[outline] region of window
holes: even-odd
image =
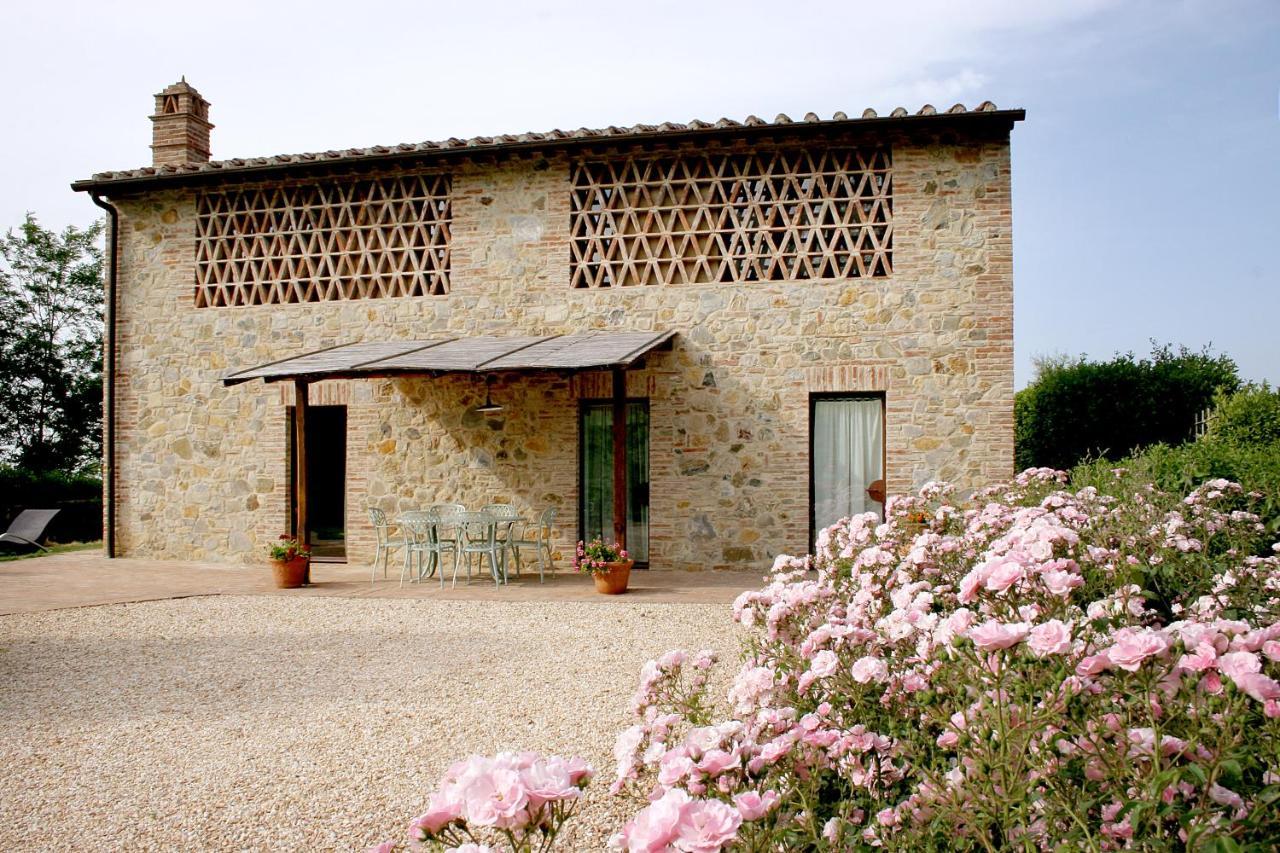
[[[812,280],[888,276],[891,270],[892,200],[889,150],[880,147],[864,149],[763,150],[745,153],[688,153],[666,157],[581,161],[573,167],[571,221],[571,280],[574,288],[703,283]]]
[[[811,447],[811,543],[818,531],[846,517],[867,512],[883,513],[885,466],[885,435],[884,398],[880,395],[814,395],[811,399],[810,435]]]
[[[195,306],[208,307],[312,302],[406,296],[442,295],[448,293],[450,268],[451,182],[448,174],[418,174],[201,192],[197,201],[197,221]]]
[[[589,541],[597,537],[609,542],[613,541],[613,486],[612,403],[608,401],[582,401],[580,418],[580,539]],[[649,562],[649,412],[647,400],[630,400],[627,404],[627,455],[626,546],[630,556],[640,565]]]

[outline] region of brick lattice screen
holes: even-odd
[[[878,147],[865,149],[762,150],[745,153],[687,153],[673,156],[577,162],[572,174],[571,277],[573,288],[702,283],[839,279],[888,276],[891,272],[892,198],[889,150]]]
[[[198,197],[195,306],[204,307],[313,302],[407,296],[442,295],[448,293],[450,268],[451,182],[447,174],[416,174],[205,192]]]

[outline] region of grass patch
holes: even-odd
[[[62,544],[49,544],[47,552],[37,550],[25,553],[0,553],[0,562],[37,558],[56,554],[101,549],[102,545],[101,541],[93,542],[74,542]]]

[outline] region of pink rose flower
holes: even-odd
[[[393,853],[395,846],[395,842],[389,840],[370,847],[366,849],[365,853]]]
[[[1153,630],[1125,628],[1116,632],[1113,638],[1114,644],[1106,653],[1109,661],[1114,665],[1131,672],[1137,671],[1144,660],[1158,655],[1166,651],[1169,645],[1168,640],[1161,634]]]
[[[694,772],[694,761],[682,752],[672,751],[663,756],[659,765],[658,782],[665,787],[674,786]]]
[[[1007,558],[993,565],[988,571],[985,583],[986,589],[995,592],[1003,592],[1026,578],[1026,571],[1024,567],[1012,558]]]
[[[1069,595],[1071,591],[1084,583],[1083,578],[1076,574],[1070,572],[1057,570],[1043,572],[1040,576],[1042,582],[1051,594],[1065,597]]]
[[[833,674],[837,669],[839,662],[837,655],[833,651],[827,650],[823,650],[814,655],[810,663],[810,671],[818,678],[824,678]]]
[[[795,744],[796,737],[788,732],[775,738],[764,745],[761,749],[757,757],[765,763],[772,764],[788,753]]]
[[[581,757],[573,756],[566,763],[566,767],[570,775],[570,780],[574,785],[581,786],[590,782],[595,775],[595,769],[583,759]]]
[[[883,681],[887,676],[887,667],[882,659],[874,656],[864,656],[853,664],[851,670],[851,675],[856,682],[863,684],[873,681]]]
[[[1059,620],[1053,619],[1035,627],[1030,631],[1027,642],[1028,646],[1037,657],[1062,654],[1068,651],[1071,647],[1071,628]]]
[[[503,828],[513,828],[521,825],[528,816],[524,810],[529,801],[528,795],[518,771],[504,768],[495,768],[486,773],[478,774],[466,781],[462,793],[467,821],[476,825]]]
[[[1248,673],[1256,673],[1261,671],[1261,662],[1256,654],[1241,651],[1225,653],[1219,657],[1217,662],[1219,671],[1234,681],[1238,681],[1239,676]]]
[[[986,579],[984,570],[976,568],[971,571],[961,580],[959,585],[958,600],[965,605],[971,603],[976,599],[978,591],[983,585]]]
[[[1202,639],[1196,646],[1192,653],[1183,655],[1178,662],[1178,668],[1184,671],[1202,672],[1216,665],[1217,653],[1212,643]]]
[[[676,849],[689,853],[716,853],[735,840],[743,819],[737,809],[719,800],[696,800],[684,807],[675,842]]]
[[[1201,679],[1196,688],[1212,695],[1220,695],[1223,690],[1222,681],[1217,671],[1210,670]]]
[[[638,725],[633,725],[621,732],[616,739],[614,749],[614,756],[617,763],[617,775],[619,779],[631,776],[635,767],[635,753],[644,738],[644,729]]]
[[[463,803],[452,791],[446,790],[432,794],[429,800],[427,811],[413,820],[410,825],[410,837],[421,841],[438,833],[444,826],[461,817],[463,813]]]
[[[1006,624],[995,620],[991,620],[969,630],[967,635],[981,651],[989,652],[1010,647],[1022,641],[1029,634],[1030,626],[1026,623],[1010,623]]]
[[[520,772],[520,779],[528,794],[530,808],[535,809],[547,802],[573,799],[579,796],[580,790],[571,777],[568,763],[562,759],[556,757],[535,761]]]
[[[1264,703],[1280,699],[1280,682],[1258,672],[1244,672],[1232,678],[1238,688],[1257,701]]]
[[[959,741],[959,736],[955,731],[947,730],[940,735],[936,740],[937,746],[944,748],[950,748],[956,745]]]
[[[718,776],[730,768],[735,767],[739,764],[739,757],[733,753],[719,749],[714,749],[707,752],[697,764],[698,771],[710,777]]]
[[[1270,660],[1274,662],[1280,663],[1280,641],[1269,640],[1263,643],[1261,647],[1262,653]]]
[[[684,650],[672,650],[667,652],[658,659],[658,666],[662,669],[667,670],[682,666],[687,659],[688,655]]]
[[[734,797],[734,802],[741,816],[744,821],[754,821],[764,816],[774,809],[780,801],[780,796],[774,791],[770,790],[760,794],[754,791],[748,791]]]
[[[693,801],[686,792],[678,788],[666,790],[663,796],[642,810],[616,834],[608,840],[611,848],[632,853],[663,853],[670,849],[680,829],[685,808]]]
[[[957,635],[962,635],[975,623],[975,617],[973,612],[966,608],[960,608],[947,618],[946,623],[952,632]]]
[[[908,693],[918,692],[927,688],[928,683],[924,677],[918,673],[913,672],[909,672],[902,677],[901,684],[902,689]]]

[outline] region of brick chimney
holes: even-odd
[[[187,83],[184,77],[181,81],[169,86],[155,96],[155,113],[150,117],[153,123],[153,166],[208,162],[210,158],[210,131],[213,126],[208,120],[208,102],[202,98],[198,91]]]

